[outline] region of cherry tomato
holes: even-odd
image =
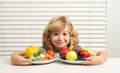
[[[54,57],[54,51],[52,50],[47,50],[46,53],[47,54],[52,55],[50,56]]]

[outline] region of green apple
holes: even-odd
[[[70,60],[73,61],[77,60],[77,53],[74,51],[69,51],[66,55],[66,60]]]

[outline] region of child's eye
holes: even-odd
[[[58,35],[58,33],[54,33],[54,35]]]
[[[64,33],[63,36],[64,34],[64,36],[68,34]]]

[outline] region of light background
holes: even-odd
[[[0,55],[10,55],[14,52],[17,51],[21,51],[25,50],[26,47],[31,45],[40,46],[42,41],[41,39],[43,30],[45,26],[51,18],[56,16],[63,15],[68,16],[71,20],[73,24],[77,30],[79,34],[79,41],[80,39],[79,45],[86,47],[93,50],[106,50],[106,29],[107,23],[106,10],[107,12],[106,5],[106,0],[43,0],[45,1],[39,0],[19,0],[21,1],[15,0],[0,0],[0,42]]]
[[[120,59],[120,52],[119,54],[120,50],[120,48],[119,48],[120,46],[119,43],[120,45],[119,41],[120,41],[119,37],[120,39],[120,32],[119,34],[120,30],[119,27],[120,29],[120,9],[119,11],[120,7],[120,0],[107,0],[107,49],[109,57],[119,57]]]
[[[107,21],[108,19],[107,23],[108,21],[107,32],[107,48],[109,57],[119,57],[120,59],[120,0],[107,0]]]

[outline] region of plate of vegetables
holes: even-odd
[[[25,58],[29,59],[32,64],[47,64],[52,62],[55,61],[54,55],[54,51],[52,50],[47,50],[42,47],[34,46],[30,46],[26,48],[25,53]]]

